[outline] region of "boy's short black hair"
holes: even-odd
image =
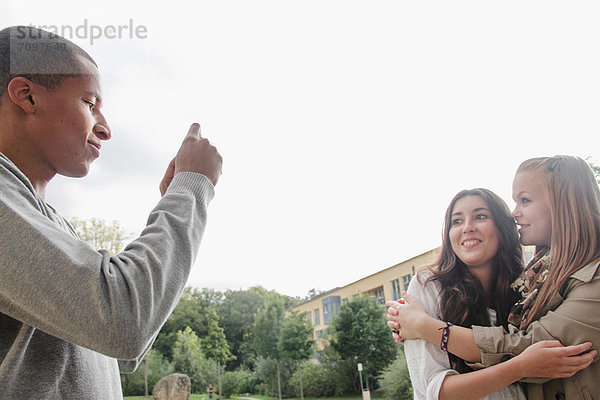
[[[96,64],[89,54],[72,42],[58,35],[30,26],[11,26],[0,31],[0,97],[2,97],[7,88],[9,82],[16,77],[24,77],[51,90],[55,90],[59,88],[65,78],[82,74],[83,70],[78,57],[83,57]]]

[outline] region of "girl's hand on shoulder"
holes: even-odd
[[[558,340],[548,340],[535,343],[528,347],[525,351],[515,358],[515,361],[520,358],[522,373],[522,377],[527,377],[548,378],[552,379],[561,378],[567,378],[572,376],[579,371],[589,366],[598,352],[595,350],[590,350],[592,343],[588,342],[578,345],[568,346],[563,346]]]

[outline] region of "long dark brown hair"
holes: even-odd
[[[435,280],[441,283],[440,306],[441,317],[446,321],[469,328],[473,325],[486,326],[491,326],[488,307],[496,311],[496,324],[508,327],[508,315],[512,306],[518,299],[517,294],[510,288],[510,284],[520,275],[523,266],[522,255],[522,250],[516,225],[505,202],[497,195],[488,189],[478,188],[459,192],[452,200],[446,211],[443,229],[443,240],[440,257],[436,264],[431,267],[432,275],[425,283]],[[485,201],[498,231],[499,241],[499,248],[494,258],[494,273],[490,287],[490,291],[487,295],[480,281],[470,273],[467,267],[453,251],[449,235],[452,224],[452,215],[456,202],[467,196],[478,196]],[[460,373],[467,372],[471,370],[463,360],[449,353],[452,366]]]

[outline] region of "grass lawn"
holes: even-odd
[[[147,397],[143,396],[125,396],[124,399],[125,400],[151,399],[153,398],[151,394]],[[191,394],[190,399],[191,400],[200,400],[203,398],[209,399],[207,394]]]
[[[362,400],[362,396],[356,396],[354,397],[340,397],[324,398],[304,397],[304,400]],[[271,397],[260,395],[252,395],[248,396],[250,397],[262,400],[278,400],[278,398],[276,397]],[[380,397],[371,397],[371,400],[385,400],[384,398]],[[284,400],[300,400],[299,396],[298,398],[287,398]]]
[[[361,400],[363,397],[358,396],[354,397],[346,397],[324,398],[318,398],[304,397],[304,400]],[[208,394],[193,394],[190,396],[190,400],[200,400],[203,398],[208,399]],[[271,397],[260,395],[250,395],[250,397],[262,400],[279,400],[275,397]],[[151,395],[148,397],[140,396],[136,396],[124,397],[124,400],[131,400],[152,399]],[[377,397],[371,397],[371,400],[384,400],[383,398]],[[299,398],[290,398],[284,400],[299,400]],[[231,398],[235,400],[235,397]]]

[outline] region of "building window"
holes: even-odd
[[[399,279],[396,279],[392,281],[391,282],[392,296],[392,300],[396,300],[400,299],[401,295],[401,292]]]
[[[314,312],[314,316],[315,326],[321,325],[320,324],[320,318],[319,309],[315,309]]]
[[[324,322],[326,325],[328,321],[331,320],[331,314],[333,313],[332,304],[326,304],[328,303],[324,304],[323,305],[323,310]]]
[[[344,305],[346,305],[348,303],[348,299],[346,298],[345,298],[341,300],[341,304]]]
[[[323,323],[326,325],[330,324],[335,316],[338,314],[340,306],[340,296],[329,296],[323,299],[322,298],[323,312]]]
[[[312,316],[310,311],[307,311],[305,314],[306,320],[307,318],[308,323],[312,325]]]
[[[405,292],[406,290],[407,292],[408,288],[411,278],[411,274],[407,274],[407,275],[402,276],[402,287]]]
[[[372,290],[369,294],[371,296],[375,298],[380,305],[385,305],[385,299],[383,286],[381,286],[377,288]]]

